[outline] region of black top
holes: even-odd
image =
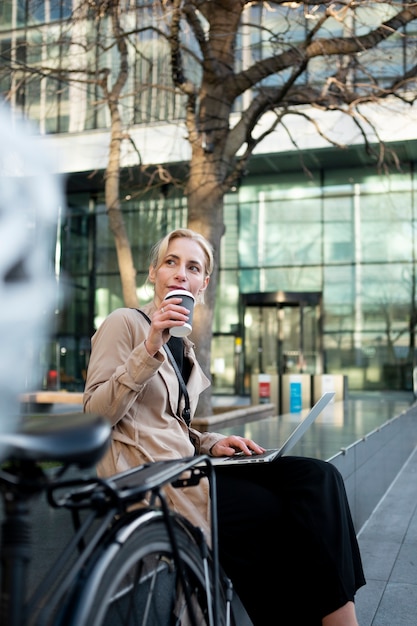
[[[174,337],[172,336],[167,343],[171,351],[180,370],[185,383],[187,383],[190,375],[191,369],[191,364],[188,358],[184,358],[184,350],[183,341],[181,337]]]

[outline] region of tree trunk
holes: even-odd
[[[109,219],[110,228],[114,236],[124,303],[128,307],[138,307],[138,301],[136,287],[136,270],[134,266],[130,243],[126,230],[120,200],[120,173],[121,145],[125,137],[122,131],[122,122],[119,107],[120,98],[129,74],[129,66],[127,42],[127,37],[121,27],[120,21],[119,4],[116,2],[109,6],[109,13],[111,17],[112,32],[116,42],[119,55],[120,65],[116,78],[109,92],[107,86],[107,76],[105,75],[101,84],[109,107],[111,119],[111,135],[108,165],[106,170],[105,189],[105,198]]]
[[[205,297],[205,305],[197,306],[193,326],[193,340],[195,341],[197,357],[206,375],[210,377],[212,331],[219,271],[220,251],[220,244],[224,231],[223,213],[224,199],[224,192],[218,182],[218,174],[215,160],[209,159],[198,148],[193,150],[190,166],[190,174],[186,190],[188,201],[188,227],[202,234],[212,244],[214,253],[214,268]],[[197,416],[204,416],[212,414],[212,391],[211,387],[201,394],[196,413]]]
[[[111,136],[108,165],[106,170],[105,187],[105,201],[109,218],[109,225],[114,237],[115,244],[122,287],[123,298],[125,306],[135,308],[139,306],[136,289],[136,270],[134,266],[130,243],[126,230],[120,200],[120,157],[122,137],[120,114],[117,106],[115,105],[110,108],[111,112]]]

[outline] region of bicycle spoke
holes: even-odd
[[[228,626],[228,611],[225,585],[220,585],[219,617],[214,625],[213,608],[213,564],[209,551],[201,549],[201,539],[187,520],[177,515],[172,515],[172,528],[168,531],[163,516],[157,511],[132,516],[126,524],[120,524],[110,542],[102,545],[76,587],[64,613],[67,626]],[[172,546],[172,530],[175,536],[176,550]]]

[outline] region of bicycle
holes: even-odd
[[[163,494],[163,486],[169,483],[178,488],[197,484],[203,476],[208,476],[213,496],[215,492],[215,476],[208,457],[203,455],[183,459],[150,463],[103,480],[95,476],[65,480],[63,476],[69,467],[90,468],[102,457],[109,442],[110,426],[101,416],[75,413],[30,420],[21,432],[1,435],[0,442],[9,449],[0,471],[0,484],[4,505],[4,518],[1,543],[2,573],[0,623],[6,626],[149,626],[250,626],[251,622],[218,562],[215,500],[212,496],[212,549],[209,549],[202,531],[192,525],[183,517],[169,510]],[[26,588],[30,555],[31,500],[40,493],[46,493],[49,506],[71,511],[74,533],[36,589],[28,595]],[[46,460],[59,464],[57,469],[44,469]],[[150,496],[150,504],[139,506]]]

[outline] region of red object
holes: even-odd
[[[58,374],[57,370],[52,369],[48,371],[47,378],[47,388],[50,389],[56,389],[57,387],[58,378]]]
[[[263,382],[259,382],[259,397],[262,398],[269,398],[270,396],[270,383],[269,381],[265,381]]]

